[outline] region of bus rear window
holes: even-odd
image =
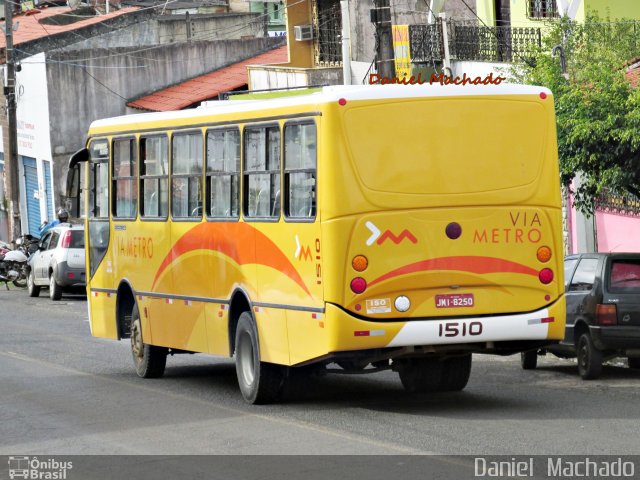
[[[640,259],[638,260],[616,260],[612,261],[610,273],[609,287],[610,291],[623,292],[631,291],[636,292],[640,292]]]
[[[368,189],[380,192],[439,195],[483,193],[523,186],[537,181],[549,136],[547,116],[542,106],[533,101],[505,99],[471,99],[464,97],[447,99],[401,102],[350,108],[345,115],[345,127],[352,158],[359,178]],[[393,135],[389,134],[391,123]]]

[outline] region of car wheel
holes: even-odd
[[[30,270],[27,279],[27,283],[28,293],[30,297],[38,297],[40,293],[40,286],[35,285],[35,275],[33,270]]]
[[[594,379],[600,376],[602,369],[602,353],[595,346],[588,333],[584,333],[579,336],[577,347],[577,354],[578,370],[581,377],[586,380],[590,379]]]
[[[56,301],[60,300],[62,296],[62,288],[55,279],[55,273],[52,272],[50,275],[49,290],[49,295],[51,300]]]
[[[137,305],[135,305],[132,312],[131,321],[131,345],[132,355],[137,375],[143,378],[158,378],[163,376],[165,370],[168,348],[149,345],[144,343],[142,333],[141,323]]]
[[[634,369],[640,369],[640,357],[628,357],[628,364],[629,368]]]
[[[441,383],[443,371],[443,363],[440,359],[434,358],[417,358],[415,359],[408,359],[400,362],[398,370],[399,376],[403,386],[408,392],[417,393],[428,393],[438,391]]]
[[[472,363],[472,358],[471,354],[460,356],[447,359],[442,362],[442,372],[438,390],[443,392],[452,391],[460,391],[464,389],[468,382],[470,375]]]
[[[252,315],[248,312],[243,312],[240,316],[236,330],[235,349],[235,363],[238,382],[243,397],[249,404],[262,404],[274,402],[279,399],[283,391],[286,377],[286,367],[260,361],[259,344],[257,330]]]
[[[537,366],[537,350],[529,350],[531,351],[521,352],[521,365],[522,369],[527,370],[534,370]]]

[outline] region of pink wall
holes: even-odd
[[[596,233],[599,252],[640,252],[640,217],[623,215],[596,211]]]

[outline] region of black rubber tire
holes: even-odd
[[[439,385],[438,390],[443,392],[456,391],[462,391],[466,386],[470,377],[472,362],[472,354],[468,354],[447,359],[442,362],[442,374]]]
[[[250,404],[265,404],[274,402],[280,399],[281,395],[284,390],[286,377],[286,367],[278,365],[260,361],[259,341],[256,326],[252,316],[249,312],[243,312],[240,316],[236,330],[235,347],[235,363],[238,382],[243,398]]]
[[[137,375],[142,378],[159,378],[163,376],[165,370],[168,348],[149,345],[143,342],[141,324],[137,303],[132,310],[131,319],[131,348],[133,360]]]
[[[640,357],[628,357],[627,359],[629,368],[634,369],[640,369]]]
[[[434,358],[416,358],[414,359],[408,359],[400,363],[398,372],[403,386],[408,392],[415,393],[420,393],[435,392],[439,390],[442,377],[443,367],[443,363],[440,359]]]
[[[588,333],[584,333],[580,335],[577,344],[577,356],[578,370],[581,377],[585,380],[595,379],[599,377],[602,371],[602,364],[603,358],[602,353],[595,346]]]
[[[38,297],[40,293],[40,286],[35,285],[35,275],[33,271],[34,270],[30,270],[28,275],[27,282],[28,293],[30,297]]]
[[[521,352],[520,357],[521,355],[521,365],[522,369],[527,370],[532,370],[536,369],[537,365],[537,360],[538,354],[537,350],[528,350],[530,351]]]
[[[55,279],[55,273],[52,272],[50,276],[49,289],[49,295],[51,300],[56,301],[60,300],[62,296],[62,288]]]
[[[13,281],[13,285],[19,288],[23,288],[27,287],[28,279],[26,275],[25,276],[26,268],[23,264],[20,268],[19,278]]]

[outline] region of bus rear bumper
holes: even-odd
[[[326,313],[327,323],[334,332],[330,337],[330,351],[340,351],[418,346],[439,346],[475,344],[474,351],[491,351],[495,342],[531,342],[543,344],[552,341],[563,340],[565,331],[565,300],[563,296],[554,303],[540,310],[518,314],[457,318],[453,317],[409,320],[400,322],[380,322],[360,320],[333,305],[327,305]]]

